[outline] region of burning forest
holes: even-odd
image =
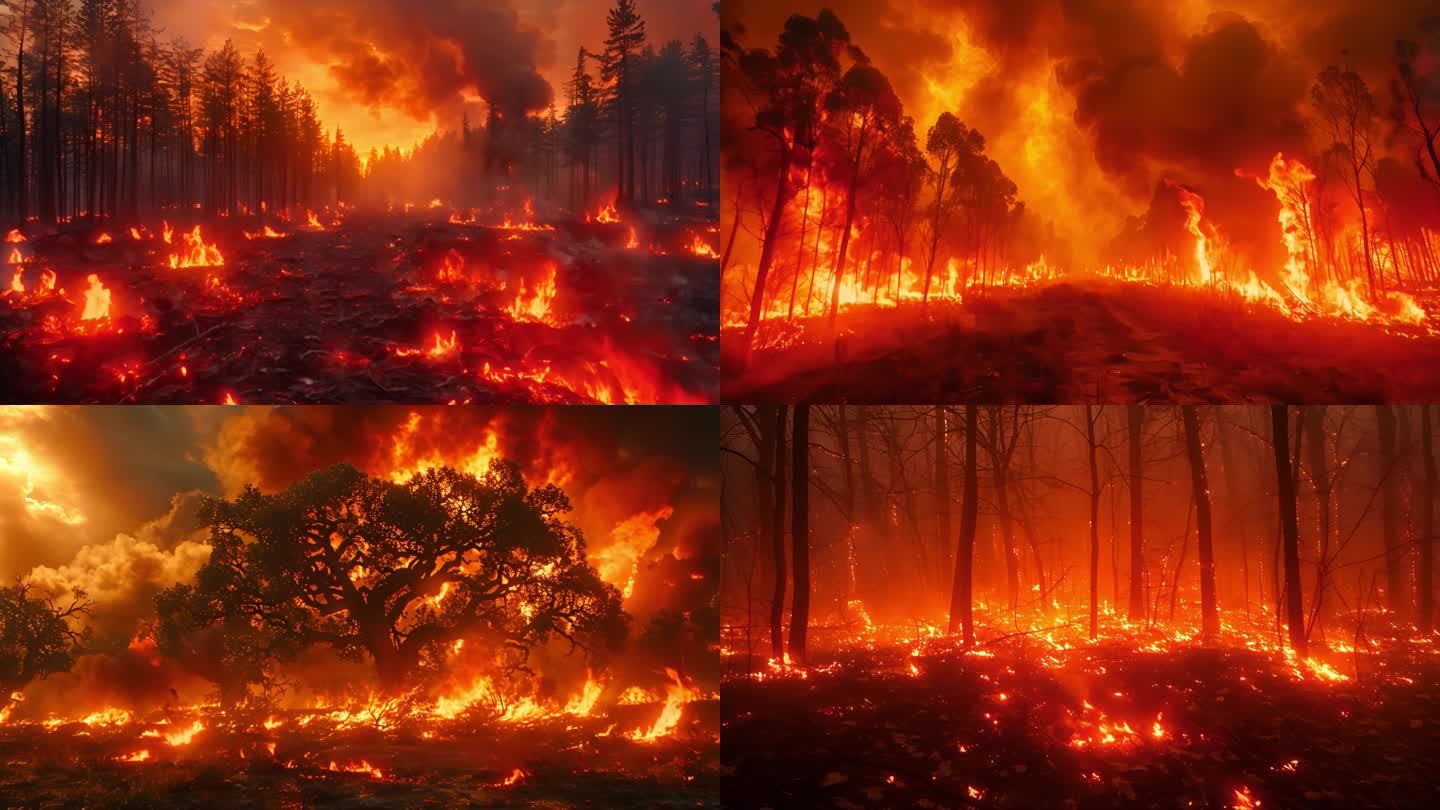
[[[704,409],[299,407],[250,408],[13,408],[0,415],[0,477],[4,477],[0,576],[0,795],[11,805],[182,807],[202,796],[216,806],[250,807],[279,795],[298,806],[530,805],[718,806],[718,485],[715,412]]]
[[[1436,255],[1440,245],[1440,16],[1423,0],[1375,5],[1344,0],[1315,3],[932,3],[905,1],[771,4],[737,0],[724,8],[722,69],[725,185],[721,296],[725,398],[732,401],[997,402],[1119,402],[1156,400],[1369,402],[1436,398],[1440,385],[1426,370],[1440,360]]]
[[[14,0],[0,4],[0,336],[4,342],[0,381],[9,402],[112,404],[345,403],[350,402],[687,404],[713,401],[718,394],[718,61],[712,53],[714,13],[709,2],[658,4],[619,0],[599,19],[589,14],[555,25],[546,4],[522,0],[453,0],[219,4],[213,19],[165,3]]]
[[[1440,751],[1440,640],[1436,628],[1434,560],[1436,473],[1433,406],[810,406],[736,407],[722,417],[725,546],[721,603],[723,661],[722,754],[725,806],[1050,807],[1433,807],[1440,797],[1430,765]]]

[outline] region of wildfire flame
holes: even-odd
[[[163,735],[164,740],[170,745],[174,747],[187,746],[193,741],[194,737],[205,730],[204,725],[197,719],[187,728],[174,732]]]
[[[110,317],[111,293],[102,283],[97,274],[92,274],[87,277],[88,288],[84,291],[85,300],[83,312],[81,317],[81,321],[103,320]]]
[[[551,305],[558,291],[556,279],[557,269],[554,264],[549,264],[545,276],[528,295],[523,280],[515,301],[508,310],[514,320],[530,320],[543,323],[549,321]]]
[[[719,259],[719,255],[714,248],[711,247],[707,241],[697,234],[693,234],[691,243],[688,247],[689,252],[698,257],[710,259]]]
[[[643,742],[650,742],[671,734],[677,729],[682,718],[684,705],[697,699],[701,696],[699,692],[684,685],[678,672],[668,667],[664,670],[672,682],[667,688],[667,697],[660,716],[651,728],[643,731],[638,730],[630,734],[631,739]]]

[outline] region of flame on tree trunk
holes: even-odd
[[[1215,569],[1212,540],[1211,507],[1197,412],[1195,405],[1182,406],[1182,415],[1196,507],[1198,548],[1201,583],[1202,635],[1206,641],[1214,641],[1219,632],[1218,609],[1216,602]]]
[[[772,598],[771,625],[772,656],[780,661],[784,654],[783,619],[787,572],[785,549],[785,463],[784,459],[786,418],[786,406],[780,405],[777,410],[775,429],[774,475],[774,519],[772,533],[773,557],[775,572],[775,583]]]
[[[1127,405],[1127,421],[1129,448],[1130,518],[1130,572],[1128,618],[1132,622],[1138,622],[1144,618],[1144,600],[1142,582],[1144,571],[1143,538],[1143,449],[1141,444],[1144,412],[1140,405]]]
[[[977,520],[977,496],[978,492],[976,444],[978,406],[967,403],[965,415],[966,445],[966,465],[964,474],[961,525],[956,558],[954,580],[947,633],[954,634],[958,624],[963,630],[963,637],[966,647],[974,644],[972,584],[973,553]]]
[[[810,592],[809,586],[808,499],[809,483],[808,442],[810,405],[796,405],[793,423],[794,482],[793,489],[794,498],[792,543],[794,566],[794,589],[789,650],[791,659],[798,664],[804,664]]]
[[[1271,405],[1272,430],[1280,508],[1280,518],[1284,563],[1285,611],[1290,645],[1302,657],[1306,650],[1298,545],[1299,541],[1295,480],[1290,466],[1288,405]]]

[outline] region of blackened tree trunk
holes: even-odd
[[[1206,642],[1213,642],[1219,634],[1218,610],[1216,596],[1215,565],[1212,541],[1211,506],[1196,405],[1181,406],[1187,449],[1191,471],[1193,494],[1196,506],[1198,549],[1201,585],[1202,637]]]
[[[772,530],[772,540],[774,571],[775,578],[771,609],[771,625],[772,655],[777,661],[783,659],[784,651],[783,622],[784,603],[787,584],[787,565],[785,543],[785,446],[786,406],[782,405],[777,408],[777,418],[775,428],[775,459],[773,480],[775,505]]]
[[[809,547],[808,514],[809,470],[808,459],[809,405],[796,405],[793,425],[794,481],[793,489],[794,497],[792,542],[794,567],[794,591],[791,621],[789,651],[791,660],[798,665],[803,665],[806,659],[806,641],[810,593],[809,582]]]
[[[945,412],[944,406],[937,405],[934,410],[935,430],[935,442],[934,479],[936,495],[937,523],[937,532],[941,549],[948,542],[950,527],[950,499],[948,469],[946,454],[947,434]]]
[[[1130,517],[1130,572],[1128,617],[1131,622],[1143,621],[1145,609],[1143,591],[1144,562],[1143,547],[1143,464],[1142,431],[1144,412],[1142,406],[1130,404],[1127,408],[1127,419],[1129,451]]]
[[[1418,626],[1421,633],[1430,633],[1432,626],[1434,610],[1433,575],[1434,527],[1435,467],[1432,449],[1432,429],[1429,405],[1421,405],[1422,429],[1422,446],[1424,473],[1423,501],[1421,513],[1420,563],[1417,581],[1418,599]]]
[[[1099,415],[1091,405],[1086,405],[1085,410],[1090,486],[1089,494],[1090,506],[1089,622],[1089,639],[1094,640],[1098,634],[1098,581],[1099,559],[1099,535],[1098,530],[1100,489],[1097,456],[1098,447],[1095,432],[1095,424]]]
[[[948,626],[948,633],[953,634],[959,625],[963,630],[964,645],[971,646],[974,642],[972,583],[972,563],[978,513],[977,424],[978,405],[968,404],[966,408],[966,464],[964,476],[961,527],[957,551]]]
[[[1402,474],[1399,456],[1396,449],[1396,413],[1389,405],[1376,406],[1380,456],[1380,484],[1382,492],[1382,526],[1384,549],[1387,604],[1398,622],[1406,623],[1410,622],[1411,602],[1405,568],[1406,550],[1400,536],[1400,486]]]
[[[1306,640],[1299,559],[1299,539],[1295,481],[1290,463],[1288,405],[1271,405],[1272,430],[1279,497],[1285,583],[1285,611],[1290,644],[1298,655],[1305,656]]]

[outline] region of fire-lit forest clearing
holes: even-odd
[[[1434,807],[1440,796],[1431,766],[1440,752],[1440,642],[1435,626],[1435,408],[1414,406],[967,406],[763,406],[728,409],[722,419],[724,499],[722,762],[725,806],[1376,808]]]
[[[718,526],[714,412],[691,408],[649,412],[612,408],[529,410],[334,408],[269,410],[218,408],[154,411],[135,408],[5,413],[0,477],[26,482],[23,497],[4,494],[0,510],[9,530],[0,562],[0,801],[13,807],[317,807],[718,806]],[[118,452],[137,436],[175,442],[177,455],[101,492],[70,485],[61,472],[71,466],[87,485],[135,465]],[[100,540],[114,524],[130,527]]]
[[[1314,3],[967,3],[942,8],[911,1],[766,4],[742,0],[727,6],[722,24],[724,206],[721,233],[724,394],[728,401],[990,402],[1279,401],[1361,402],[1440,397],[1440,382],[1425,372],[1440,360],[1440,30],[1433,5],[1413,0],[1376,5],[1349,0]]]
[[[646,0],[615,0],[593,29],[562,26],[581,40],[570,46],[526,0],[474,4],[455,0],[235,4],[237,19],[197,47],[151,17],[170,7],[145,0],[8,0],[0,3],[0,302],[0,385],[12,401],[73,403],[380,402],[689,403],[711,401],[718,395],[718,76],[712,4],[695,0],[684,30],[663,7],[665,39],[647,23]],[[411,142],[353,141],[346,132],[400,121],[422,126]],[[266,46],[279,49],[297,76],[286,76]]]

